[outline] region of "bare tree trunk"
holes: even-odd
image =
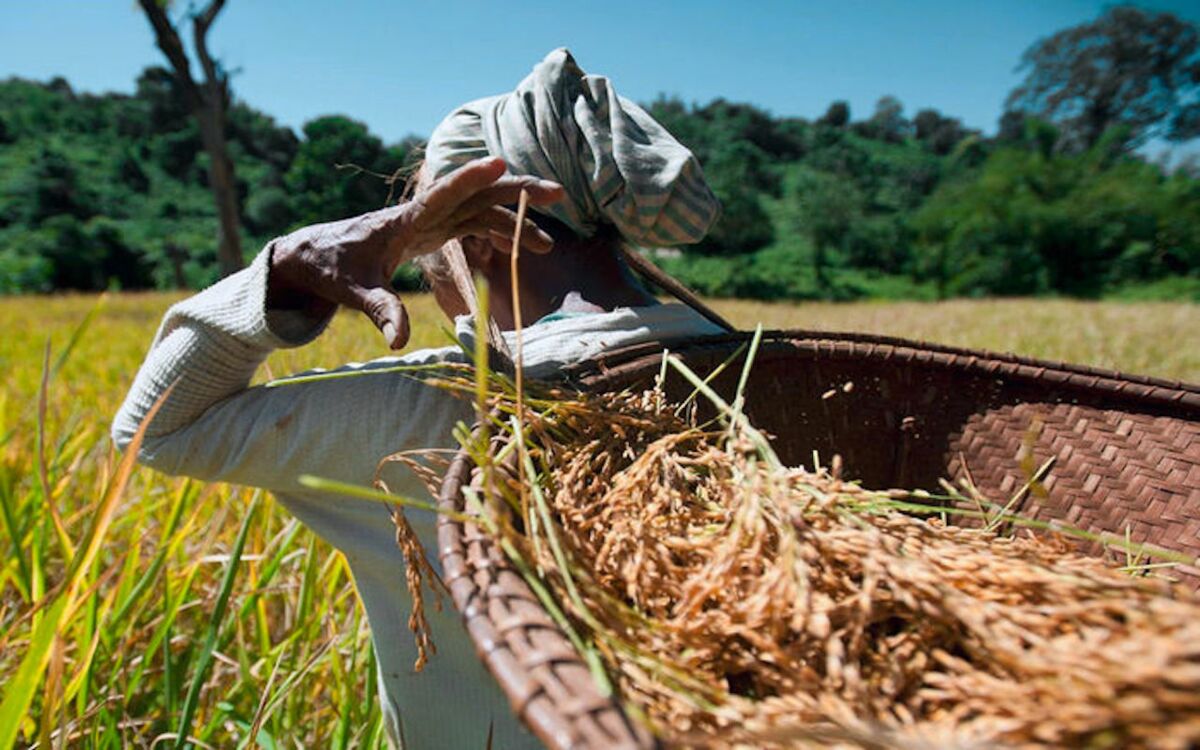
[[[240,223],[234,167],[228,153],[224,130],[224,120],[223,111],[209,111],[199,117],[202,141],[210,157],[209,182],[218,213],[218,256],[223,276],[241,270],[243,263],[239,230]]]
[[[223,276],[241,269],[244,265],[239,234],[240,222],[233,162],[229,157],[225,134],[225,114],[229,99],[227,77],[217,67],[208,52],[206,38],[209,28],[225,4],[225,0],[213,0],[198,14],[192,17],[194,47],[205,77],[199,85],[192,77],[189,62],[177,32],[166,13],[165,4],[155,0],[138,0],[153,28],[158,46],[170,63],[199,127],[203,145],[209,156],[209,182],[218,214],[218,258]]]
[[[166,243],[165,251],[168,258],[171,261],[174,274],[175,286],[181,289],[187,286],[183,263],[186,259],[186,251],[172,241]]]

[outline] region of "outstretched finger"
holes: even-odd
[[[415,197],[425,206],[426,219],[435,223],[447,217],[463,203],[482,190],[493,184],[503,176],[506,168],[504,161],[494,156],[470,162],[434,182],[431,188]]]
[[[530,205],[545,205],[562,200],[565,195],[565,191],[561,184],[552,180],[529,175],[509,176],[505,175],[484,191],[495,191],[502,194],[501,199],[494,199],[494,203],[515,204],[521,191],[528,192]]]
[[[496,249],[504,255],[508,255],[512,253],[513,238],[511,232],[500,232],[492,230],[488,232],[485,238]],[[539,255],[548,253],[552,248],[544,249],[537,247],[531,247],[529,242],[523,232],[520,245],[523,250],[527,250]]]
[[[494,206],[489,209],[470,217],[455,227],[452,233],[456,236],[472,235],[491,239],[489,235],[497,235],[507,239],[509,246],[503,250],[507,253],[511,251],[512,238],[516,232],[517,216],[511,210],[501,206]],[[521,232],[521,247],[536,253],[543,254],[549,252],[553,247],[553,238],[526,217]]]
[[[349,290],[352,305],[363,312],[382,333],[389,347],[394,350],[403,348],[408,342],[410,335],[410,327],[407,312],[400,298],[392,291],[383,287],[355,287]]]
[[[526,176],[513,178],[507,177],[478,193],[464,202],[452,212],[448,221],[453,225],[469,220],[471,216],[494,206],[507,206],[516,204],[522,191],[529,193],[531,205],[544,205],[561,200],[564,194],[563,188],[554,182]]]

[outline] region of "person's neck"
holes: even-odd
[[[658,304],[657,300],[635,283],[607,284],[596,283],[595,279],[575,279],[573,283],[569,282],[558,285],[553,289],[542,290],[536,294],[537,307],[547,310],[547,314],[558,311],[571,312],[607,312],[618,308],[646,306]]]
[[[527,325],[553,312],[605,312],[624,307],[654,306],[659,302],[644,289],[613,253],[599,252],[592,254],[562,254],[557,257],[526,254],[520,258],[520,288],[523,325]],[[511,287],[511,278],[506,271],[501,279],[492,279],[492,289],[503,290],[507,311],[511,314],[511,301],[507,292]],[[501,321],[498,317],[497,321],[504,329],[513,327],[512,321]]]

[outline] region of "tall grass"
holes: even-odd
[[[0,640],[0,746],[125,748],[185,744],[233,747],[255,738],[262,746],[380,747],[384,744],[368,634],[345,561],[267,499],[249,489],[171,479],[141,468],[131,472],[123,489],[119,461],[107,438],[108,425],[171,298],[157,295],[105,299],[87,326],[81,326],[98,300],[83,297],[6,300],[0,303],[0,360],[8,373],[0,401]],[[337,321],[338,331],[310,351],[279,353],[268,366],[278,372],[371,356],[369,333],[349,318]],[[100,531],[93,558],[82,558],[92,528]],[[44,417],[38,407],[46,361]],[[426,325],[426,345],[440,338],[436,329]],[[415,313],[428,319],[430,306],[419,300]],[[110,510],[106,528],[97,523]]]
[[[0,745],[105,748],[164,746],[379,747],[384,742],[368,634],[344,559],[283,512],[271,498],[240,487],[198,484],[133,467],[126,477],[107,437],[108,427],[171,295],[118,295],[103,299],[82,296],[0,299],[0,365],[5,373],[0,405]],[[739,325],[874,330],[1120,368],[1174,378],[1200,380],[1200,308],[1188,305],[1001,301],[931,305],[767,305],[725,301],[716,306]],[[387,354],[368,323],[344,314],[315,345],[274,354],[259,378]],[[428,297],[410,299],[415,346],[441,345],[443,325]]]

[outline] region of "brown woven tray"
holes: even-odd
[[[783,330],[766,334],[751,373],[746,409],[754,425],[774,436],[775,449],[786,463],[811,463],[814,450],[826,463],[839,454],[845,475],[873,488],[938,489],[938,479],[969,476],[982,493],[1003,503],[1024,487],[1032,470],[1054,460],[1038,492],[1029,492],[1015,510],[1026,517],[1058,521],[1090,531],[1116,533],[1200,557],[1200,386],[1090,368],[867,335]],[[654,739],[629,721],[615,702],[600,695],[587,669],[505,557],[478,528],[442,517],[439,522],[439,550],[447,583],[480,654],[509,697],[516,712],[549,748],[652,747]],[[712,371],[748,339],[749,334],[732,334],[636,346],[608,353],[565,371],[567,380],[582,388],[608,390],[649,386],[659,372],[664,345],[702,375]],[[464,454],[450,467],[439,497],[443,507],[462,509],[461,488],[473,468]],[[716,390],[729,397],[736,385],[740,362],[714,380]],[[1192,586],[1200,586],[1200,569],[1179,567],[1174,574]],[[692,388],[679,377],[666,383],[669,396],[684,397]]]

